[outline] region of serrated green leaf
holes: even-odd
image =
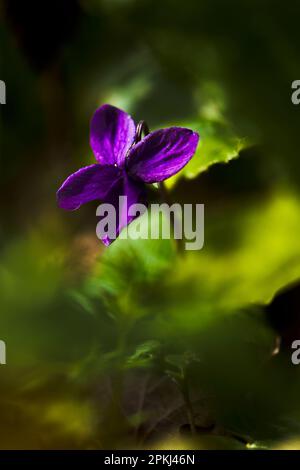
[[[173,187],[180,177],[194,178],[203,172],[209,169],[209,167],[217,163],[227,163],[239,156],[240,151],[249,145],[248,139],[237,136],[229,125],[223,122],[203,120],[202,121],[185,124],[185,127],[191,128],[199,133],[200,138],[196,153],[187,165],[182,169],[183,170],[166,181],[167,187]]]

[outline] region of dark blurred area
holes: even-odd
[[[266,308],[266,314],[268,320],[281,339],[281,347],[289,351],[291,350],[292,342],[300,337],[300,284],[298,282],[285,287],[278,292],[270,304]]]
[[[4,1],[4,13],[9,25],[14,33],[19,46],[23,51],[31,65],[39,71],[49,67],[57,61],[62,49],[67,42],[72,39],[77,28],[81,10],[78,2],[73,0],[67,0],[63,2],[55,1],[40,3],[30,1],[23,3],[14,0],[10,1]]]

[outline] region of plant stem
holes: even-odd
[[[170,218],[171,216],[170,225],[172,231],[173,239],[175,242],[176,247],[178,254],[182,254],[184,250],[183,238],[179,239],[175,238],[174,233],[175,224],[180,222],[176,219],[176,215],[172,212],[170,212]],[[169,194],[163,181],[159,183],[159,190],[160,194],[161,202],[165,203],[170,207],[172,206],[172,202]]]

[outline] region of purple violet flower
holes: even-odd
[[[119,196],[127,196],[127,207],[145,201],[145,183],[159,183],[179,172],[189,161],[195,153],[199,138],[198,134],[187,128],[175,127],[158,130],[150,133],[141,139],[141,134],[144,123],[142,122],[136,127],[132,118],[125,112],[113,106],[107,104],[100,107],[95,113],[91,121],[90,132],[90,144],[96,159],[98,163],[82,168],[68,177],[57,192],[58,206],[66,210],[76,210],[83,204],[93,200],[114,204],[119,222],[116,235],[135,218],[126,213],[119,215]],[[101,240],[108,246],[113,240],[106,237]]]

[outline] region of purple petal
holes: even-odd
[[[123,229],[140,215],[129,215],[130,207],[134,204],[141,203],[146,204],[146,192],[145,185],[141,182],[135,181],[124,173],[124,178],[117,183],[117,184],[107,196],[105,202],[113,205],[116,211],[117,222],[116,227],[116,239]],[[102,242],[107,246],[113,242],[115,238],[110,238],[107,235],[102,238]],[[127,196],[126,204],[120,204],[120,196]]]
[[[189,129],[176,127],[166,129],[162,129],[149,134],[140,142],[134,146],[130,152],[128,159],[128,170],[131,175],[147,183],[160,182],[170,177],[178,172],[185,166],[195,153],[199,139],[198,134]]]
[[[66,210],[73,210],[77,209],[84,203],[97,199],[103,199],[122,176],[122,172],[116,167],[107,165],[103,166],[96,164],[82,168],[67,178],[58,191],[57,196],[58,206]]]
[[[113,106],[107,104],[100,107],[95,113],[91,121],[90,130],[90,144],[97,161],[102,164],[116,165],[122,167],[124,162],[126,153],[132,143],[135,136],[135,124],[131,117],[123,111]]]

